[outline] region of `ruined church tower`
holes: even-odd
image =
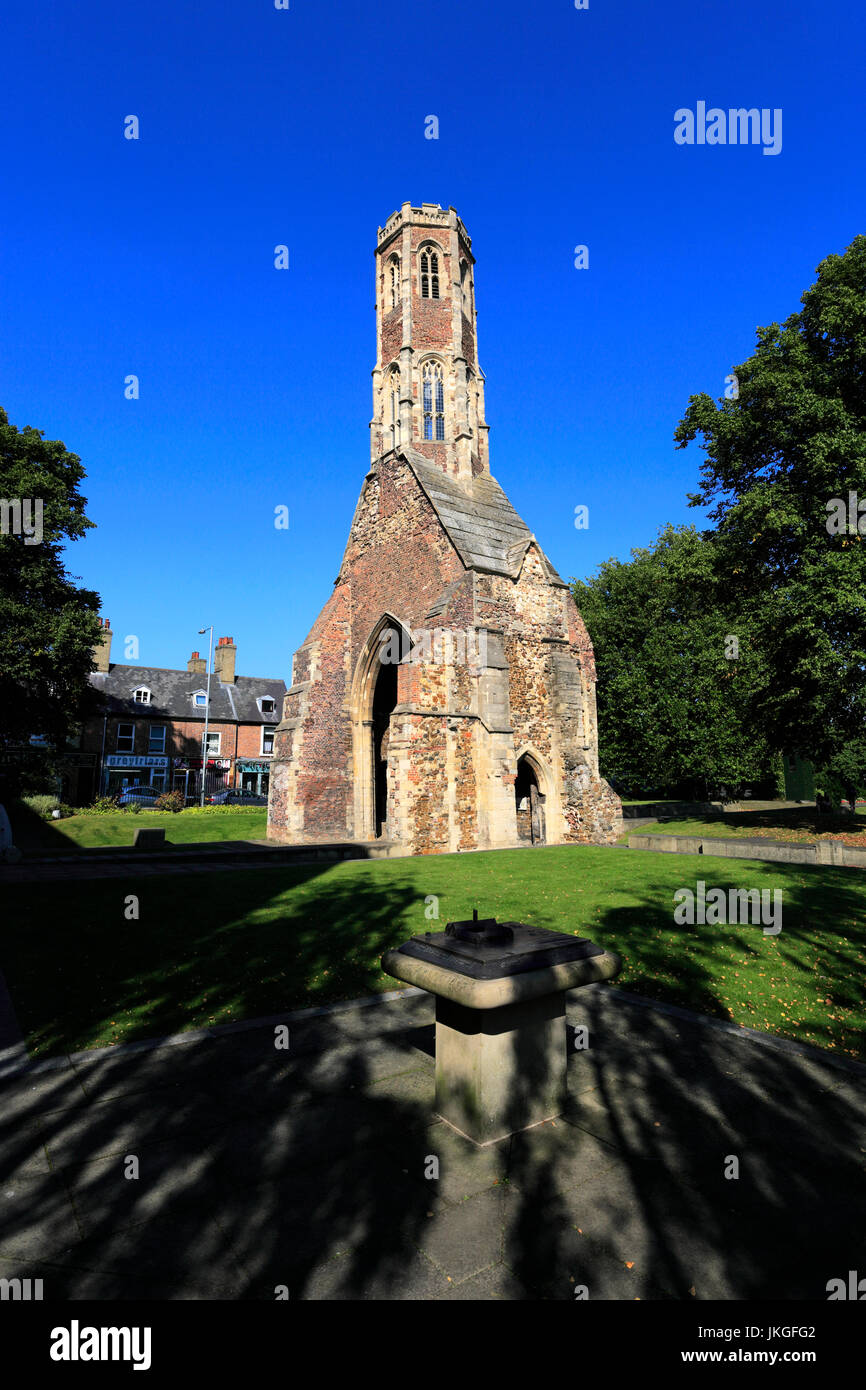
[[[590,641],[569,589],[490,473],[483,375],[478,362],[474,270],[470,236],[453,208],[404,203],[379,230],[376,257],[377,360],[373,373],[371,456],[335,587],[294,661],[292,682],[275,736],[268,819],[269,837],[289,843],[363,842],[379,854],[429,853],[547,843],[612,842],[622,829],[620,802],[598,771],[594,660]]]
[[[376,260],[377,363],[373,373],[374,416],[371,425],[371,456],[373,464],[388,451],[408,444],[444,471],[467,481],[481,472],[489,472],[487,426],[484,416],[484,378],[478,365],[473,256],[469,236],[456,212],[428,204],[414,210],[408,202],[380,229]]]

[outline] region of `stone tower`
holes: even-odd
[[[489,471],[487,427],[484,414],[484,378],[478,364],[473,258],[470,239],[457,213],[428,203],[415,210],[408,202],[379,230],[376,264],[377,361],[373,374],[374,417],[371,423],[371,462],[406,443],[447,472],[464,479]]]
[[[431,853],[536,843],[611,842],[621,831],[621,805],[598,771],[594,663],[591,643],[569,590],[490,473],[483,375],[478,364],[474,274],[470,237],[453,208],[405,203],[379,231],[376,258],[377,359],[373,374],[371,457],[334,590],[294,660],[293,680],[275,736],[269,807],[269,836],[292,844],[360,840],[385,853]]]

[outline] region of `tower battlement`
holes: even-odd
[[[471,249],[471,240],[462,221],[452,206],[443,210],[439,204],[425,203],[416,208],[407,201],[387,219],[385,226],[378,229],[378,248],[407,222],[418,225],[441,226],[456,226],[468,249]]]

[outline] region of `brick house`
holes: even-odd
[[[380,853],[431,853],[536,843],[613,842],[622,829],[621,803],[599,774],[593,649],[570,590],[490,473],[483,373],[478,362],[473,256],[467,231],[453,208],[405,203],[379,231],[375,262],[377,355],[373,376],[371,456],[334,590],[293,661],[293,681],[276,734],[269,807],[268,836],[291,843],[336,840],[378,841]]]
[[[101,643],[94,651],[95,670],[89,679],[102,698],[103,714],[88,721],[81,734],[77,800],[84,803],[96,794],[113,794],[125,785],[146,784],[195,796],[200,794],[205,713],[208,709],[208,745],[206,761],[206,792],[227,786],[266,796],[269,786],[274,730],[280,718],[286,689],[284,680],[235,675],[237,648],[230,637],[220,638],[215,651],[208,706],[206,660],[193,651],[185,671],[111,663],[112,630],[105,619]]]

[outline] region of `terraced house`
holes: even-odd
[[[195,650],[183,670],[111,663],[112,630],[105,619],[101,643],[94,651],[96,668],[89,679],[101,696],[102,714],[90,720],[83,730],[77,767],[78,786],[66,795],[82,804],[98,794],[113,794],[128,785],[149,785],[165,790],[180,789],[186,796],[197,796],[201,790],[202,748],[206,709],[208,714],[207,744],[204,773],[207,793],[231,786],[252,794],[268,795],[275,728],[280,719],[286,688],[283,679],[236,675],[237,648],[231,637],[221,637],[215,649],[209,701],[206,660]]]

